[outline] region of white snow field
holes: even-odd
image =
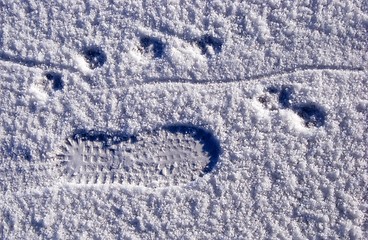
[[[0,239],[368,239],[368,0],[250,0],[246,1],[202,0],[86,0],[82,1],[0,0]]]

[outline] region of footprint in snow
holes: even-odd
[[[215,136],[210,132],[202,128],[186,125],[168,125],[156,130],[132,136],[128,136],[121,133],[111,133],[95,131],[78,131],[66,140],[53,155],[57,160],[61,176],[67,183],[86,184],[110,184],[115,183],[136,185],[150,187],[160,187],[182,185],[195,180],[212,171],[216,165],[221,151],[219,143]]]

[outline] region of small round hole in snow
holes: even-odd
[[[86,47],[83,52],[84,57],[87,62],[88,62],[89,66],[91,69],[95,69],[104,65],[107,60],[107,58],[106,54],[101,48],[94,46],[89,46],[91,47]]]
[[[62,79],[62,75],[60,73],[52,72],[47,72],[45,75],[48,80],[51,81],[52,81],[52,86],[53,90],[58,91],[58,90],[62,90],[64,86],[64,83]]]

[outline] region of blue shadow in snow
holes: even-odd
[[[137,137],[133,135],[128,135],[121,132],[115,131],[101,131],[91,130],[79,129],[74,132],[72,137],[74,141],[75,140],[88,141],[102,142],[104,147],[108,147],[112,145],[118,144],[122,142],[137,142]]]
[[[291,107],[294,91],[294,89],[290,86],[282,86],[282,87],[279,94],[278,100],[280,104],[283,108],[290,108],[290,105]]]
[[[324,109],[315,103],[304,103],[300,104],[297,104],[291,108],[304,120],[306,126],[308,127],[312,127],[312,126],[316,127],[320,127],[324,125],[326,120],[326,115],[327,115]]]

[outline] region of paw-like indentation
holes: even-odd
[[[272,86],[267,88],[266,88],[264,93],[257,98],[259,102],[263,105],[264,108],[272,111],[275,110],[279,109],[279,100],[278,98],[279,88]]]
[[[165,45],[160,39],[152,37],[146,36],[144,36],[140,38],[140,44],[146,54],[150,54],[155,58],[160,58],[162,57],[164,53]]]
[[[197,44],[198,46],[201,50],[202,54],[207,55],[212,55],[212,53],[219,54],[222,50],[223,41],[220,39],[206,34],[197,40]]]
[[[324,125],[325,123],[326,117],[326,113],[324,109],[316,104],[317,103],[304,103],[300,104],[297,104],[291,108],[304,120],[306,126],[309,127],[320,127]]]
[[[63,80],[62,79],[62,75],[60,73],[54,72],[47,72],[45,75],[48,80],[51,81],[52,81],[52,89],[56,91],[58,90],[62,90],[64,86]]]
[[[326,113],[324,109],[316,103],[311,102],[307,103],[303,102],[298,104],[297,100],[293,86],[287,85],[282,85],[281,87],[273,86],[267,87],[265,93],[258,97],[258,101],[263,104],[264,107],[269,110],[276,110],[280,108],[290,109],[296,113],[299,117],[303,119],[306,127],[320,127],[324,125],[326,120]]]
[[[294,90],[292,86],[282,86],[280,91],[278,99],[280,104],[282,108],[290,108],[290,107],[292,104],[292,102]]]
[[[88,46],[90,47],[86,47],[83,52],[83,55],[88,64],[91,69],[95,69],[104,65],[107,60],[107,56],[105,52],[99,47],[95,46]]]
[[[178,185],[190,182],[212,171],[217,164],[221,152],[219,142],[212,133],[199,127],[183,125],[170,125],[151,132],[145,132],[135,136],[129,136],[115,132],[110,133],[95,131],[79,131],[69,138],[58,150],[55,155],[59,162],[62,177],[71,183],[92,184],[123,183],[153,187]]]

